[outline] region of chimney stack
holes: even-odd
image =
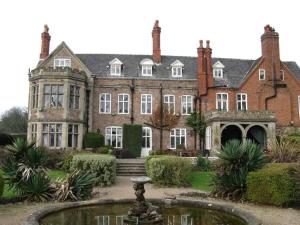
[[[49,30],[48,26],[46,25],[44,25],[44,31],[41,35],[42,42],[41,43],[41,47],[40,60],[43,60],[48,57],[49,53],[50,41],[51,37],[48,32]]]
[[[280,59],[279,38],[279,34],[270,25],[266,25],[264,28],[264,32],[261,36],[262,57],[264,58],[265,62],[265,66],[266,72],[274,77],[274,78],[279,79],[280,69]]]
[[[160,38],[161,28],[159,26],[159,22],[160,21],[156,20],[152,31],[153,47],[153,61],[158,64],[161,63],[161,55],[160,42]]]

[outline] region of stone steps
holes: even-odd
[[[118,159],[117,162],[117,176],[144,176],[146,175],[145,166],[145,160],[143,159]]]

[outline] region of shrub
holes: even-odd
[[[265,204],[270,204],[278,206],[286,205],[292,202],[294,198],[295,194],[295,182],[293,176],[293,172],[295,169],[295,164],[279,163],[272,163],[259,170],[254,172],[249,173],[247,180],[247,187],[246,198],[252,201]]]
[[[124,124],[123,127],[123,147],[129,151],[130,155],[132,155],[132,157],[139,157],[141,156],[142,140],[142,126],[140,125],[134,125]]]
[[[219,159],[216,166],[216,174],[213,180],[213,193],[217,195],[221,195],[223,197],[228,197],[232,199],[237,200],[241,198],[246,191],[246,179],[248,172],[257,170],[263,167],[266,162],[266,158],[263,153],[260,147],[252,141],[248,140],[244,143],[242,143],[238,140],[230,140],[220,151],[218,155]]]
[[[186,185],[188,181],[187,180],[188,174],[190,174],[192,167],[192,163],[190,159],[182,158],[183,157],[169,156],[150,156],[147,160],[147,173],[154,183],[160,185],[164,186],[168,186],[177,185],[177,186]]]
[[[2,195],[4,190],[4,181],[1,171],[0,174],[0,199]]]
[[[205,158],[200,155],[199,155],[197,159],[197,168],[202,171],[211,171],[212,169],[212,165],[211,161]]]
[[[3,133],[0,133],[0,146],[5,146],[11,144],[12,144],[13,140],[13,137],[11,135]]]
[[[295,162],[299,160],[300,154],[300,152],[299,147],[300,147],[299,143],[297,143],[296,139],[290,136],[284,137],[279,137],[278,139],[274,139],[270,144],[270,149],[271,149],[270,153],[270,157],[272,162],[283,163]]]
[[[47,154],[47,159],[48,157],[46,164],[47,168],[54,169],[60,169],[66,156],[68,155],[70,151],[69,150],[55,149],[45,149],[45,150]]]
[[[98,148],[103,146],[104,144],[104,136],[102,134],[98,133],[86,133],[84,137],[83,144],[85,148]]]
[[[113,184],[115,180],[116,174],[116,159],[115,157],[110,155],[88,154],[84,155],[85,154],[77,154],[79,155],[74,155],[71,164],[71,170],[80,170],[88,172],[90,174],[96,174],[96,179],[95,184],[99,186],[107,186]]]
[[[100,147],[100,148],[95,150],[94,152],[96,153],[103,154],[112,154],[113,150],[112,151],[113,147],[109,146],[102,146],[104,147]]]

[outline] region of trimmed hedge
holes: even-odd
[[[4,189],[4,181],[1,171],[0,173],[0,197],[1,199]]]
[[[254,172],[250,172],[247,178],[247,187],[246,198],[251,201],[265,204],[269,204],[279,206],[287,205],[293,201],[295,196],[295,181],[293,175],[295,171],[296,164],[292,163],[270,163],[261,169]]]
[[[104,146],[104,136],[102,134],[98,133],[86,133],[84,137],[83,144],[85,148],[98,148]]]
[[[141,156],[142,140],[142,125],[136,125],[124,124],[123,127],[123,148],[128,150],[131,156],[134,157],[139,157]]]
[[[116,159],[115,157],[110,155],[92,154],[77,154],[79,155],[74,155],[71,162],[71,167],[70,169],[71,171],[76,169],[91,173],[95,173],[96,175],[96,185],[101,187],[105,186],[109,186],[115,182],[116,174]]]
[[[152,180],[156,184],[163,186],[174,186],[172,185],[180,186],[185,185],[189,182],[187,178],[190,173],[192,169],[192,164],[191,160],[186,158],[174,156],[151,156],[147,158],[146,165],[147,174]]]

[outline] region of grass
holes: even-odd
[[[57,178],[66,179],[67,175],[68,174],[63,171],[59,170],[49,170],[47,173],[51,180],[53,182],[57,180]],[[1,198],[9,199],[13,198],[18,197],[21,195],[13,189],[8,189],[10,188],[6,185],[5,184],[3,194]],[[0,172],[1,173],[2,173],[1,169]]]
[[[188,178],[188,179],[191,184],[192,188],[198,189],[204,191],[209,192],[212,190],[212,186],[210,186],[214,172],[208,172],[196,171],[192,171],[192,172]]]

